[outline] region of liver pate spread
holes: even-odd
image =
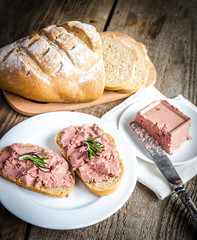
[[[165,151],[171,154],[178,148],[179,148],[184,141],[190,139],[189,134],[191,123],[191,119],[178,110],[178,109],[171,105],[165,100],[158,100],[149,105],[138,112],[134,121],[139,123],[161,146]]]
[[[22,182],[27,186],[33,186],[38,188],[40,187],[44,187],[48,189],[62,187],[70,187],[74,182],[74,178],[69,171],[69,167],[67,162],[61,157],[56,153],[51,150],[36,146],[30,145],[25,148],[23,144],[17,143],[5,148],[0,154],[0,170],[2,174],[10,178],[12,178]],[[22,155],[26,153],[33,152],[37,152],[39,151],[43,151],[48,153],[45,157],[49,158],[43,161],[47,162],[46,167],[50,169],[47,173],[40,170],[36,167],[32,161],[28,160],[26,162],[18,159],[19,155]],[[43,155],[39,154],[37,156],[43,157]]]
[[[112,177],[116,177],[120,174],[120,169],[118,160],[119,156],[117,149],[114,143],[110,142],[109,139],[101,128],[97,124],[93,124],[93,126],[89,126],[88,124],[84,124],[81,128],[72,126],[63,129],[63,133],[60,138],[59,143],[65,149],[67,153],[67,157],[69,158],[74,171],[78,169],[82,177],[85,181],[89,183],[94,182],[108,181]],[[88,153],[80,157],[87,149],[87,145],[79,148],[75,147],[82,145],[84,140],[91,138],[98,137],[98,136],[102,136],[96,140],[102,143],[103,145],[102,151],[97,154],[100,156],[94,156],[89,160]]]

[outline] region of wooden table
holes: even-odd
[[[76,0],[68,1],[58,0],[44,1],[0,0],[0,22],[1,26],[0,43],[0,47],[20,38],[32,33],[41,28],[51,24],[55,24],[70,20],[78,20],[94,25],[98,31],[119,31],[128,34],[138,41],[142,42],[147,46],[149,55],[157,70],[157,80],[155,87],[167,97],[174,97],[181,94],[197,106],[197,27],[197,5],[195,0],[186,1],[182,0],[167,1],[141,0],[105,0],[101,1],[95,0]],[[180,200],[174,194],[161,201],[151,191],[138,182],[131,197],[121,209],[109,218],[97,224],[82,229],[58,231],[40,228],[29,224],[17,218],[9,212],[0,204],[0,239],[81,239],[195,239],[197,233],[191,220],[181,204]],[[13,126],[27,118],[28,117],[19,114],[12,109],[0,91],[0,138]],[[119,100],[79,110],[76,111],[87,113],[99,117],[124,100]],[[195,203],[197,203],[197,177],[195,177],[186,184],[186,188],[192,197]]]

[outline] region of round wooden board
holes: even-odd
[[[55,111],[64,111],[62,110],[68,111],[75,110],[83,108],[97,105],[122,99],[126,98],[132,94],[121,94],[114,91],[109,91],[105,90],[103,96],[95,101],[82,103],[44,103],[32,101],[24,98],[18,95],[11,93],[7,91],[3,91],[5,97],[13,109],[23,115],[30,116],[31,116],[43,113]],[[146,87],[150,85],[155,83],[156,79],[156,70],[153,64],[150,66],[148,78],[146,83]]]

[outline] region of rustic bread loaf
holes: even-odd
[[[23,144],[15,144],[8,146],[7,146],[0,150],[0,169],[0,175],[9,181],[27,189],[41,193],[47,195],[55,197],[62,197],[67,196],[72,189],[74,185],[75,181],[75,175],[71,168],[68,167],[67,163],[65,164],[65,160],[56,153],[51,150],[35,145],[31,144]],[[70,180],[69,186],[53,187],[49,188],[44,185],[38,186],[32,184],[27,180],[21,179],[27,174],[31,182],[33,177],[33,179],[40,178],[43,182],[43,175],[47,177],[48,172],[42,173],[41,167],[39,170],[34,166],[33,168],[30,161],[22,161],[18,159],[19,156],[17,152],[12,153],[12,161],[8,160],[8,156],[7,152],[6,151],[12,146],[14,149],[14,145],[18,145],[22,148],[26,148],[35,147],[41,151],[45,151],[49,153],[48,167],[52,163],[50,162],[55,161],[51,158],[51,154],[59,159],[55,167],[50,167],[52,173],[48,178],[56,180],[61,177],[56,175],[56,169],[61,167],[65,165],[66,167],[60,171],[64,173],[64,178],[62,181],[66,179],[66,178]],[[18,171],[16,177],[11,177],[11,171]],[[41,176],[36,175],[35,171],[41,173]],[[22,175],[19,179],[19,175],[22,171]],[[6,157],[1,155],[2,154],[7,154]],[[5,167],[7,169],[4,169],[4,165]],[[60,163],[63,162],[63,165]],[[34,172],[32,172],[33,170],[34,168]],[[10,162],[13,161],[13,163]]]
[[[98,196],[105,196],[111,194],[117,190],[120,185],[124,172],[124,166],[121,158],[119,154],[118,153],[117,160],[118,166],[120,170],[119,174],[120,175],[112,177],[112,175],[108,181],[107,181],[91,182],[87,182],[82,176],[81,172],[80,172],[79,168],[75,170],[76,173],[82,181],[87,188],[93,193]],[[63,157],[72,165],[70,160],[67,155],[67,151],[60,143],[61,136],[64,134],[63,130],[58,133],[57,134],[55,138],[56,144]],[[116,144],[114,139],[110,134],[106,133],[103,130],[103,136],[105,135],[109,140],[109,142],[115,146],[116,149]],[[76,128],[81,129],[81,125]],[[100,159],[96,160],[99,161],[99,160]]]
[[[127,35],[122,33],[116,32],[110,32],[106,32],[100,33],[101,37],[104,47],[103,51],[104,51],[103,55],[104,65],[108,67],[113,69],[107,73],[106,74],[106,84],[109,80],[113,79],[114,85],[115,83],[114,90],[120,93],[133,93],[137,91],[144,86],[147,80],[150,65],[150,61],[147,55],[147,50],[145,46],[141,43],[137,42],[133,39]],[[133,58],[129,56],[129,51],[132,51],[135,50],[137,57],[134,65],[135,67],[135,71],[127,65],[125,69],[121,66],[123,62],[127,62],[134,63]],[[111,73],[113,70],[114,65],[117,65],[116,68],[120,67],[122,74],[121,76],[122,82],[125,82],[125,85],[121,87],[117,84],[120,78],[120,75]],[[126,52],[123,55],[123,61],[120,57],[119,51]],[[119,47],[118,52],[113,46],[116,44]],[[133,75],[128,82],[128,74]],[[109,54],[105,55],[105,50]],[[107,43],[108,45],[107,51],[106,49]],[[109,43],[110,42],[111,47],[109,47]]]
[[[110,90],[117,90],[121,89],[125,87],[131,82],[132,82],[135,76],[135,70],[138,57],[135,49],[128,47],[116,37],[116,35],[111,32],[102,32],[104,33],[100,33],[102,41],[103,47],[103,57],[106,77],[105,80],[105,89]]]
[[[102,96],[105,84],[105,78],[102,51],[102,43],[99,34],[93,26],[75,21],[64,23],[60,25],[53,25],[45,28],[30,36],[23,38],[0,49],[0,88],[33,100],[48,102],[82,102],[95,100]]]

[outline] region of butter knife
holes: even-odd
[[[175,191],[178,195],[189,212],[193,219],[197,222],[197,209],[193,202],[188,194],[185,189],[182,181],[176,170],[170,160],[166,154],[166,153],[161,147],[161,146],[156,143],[149,133],[136,122],[131,122],[130,125],[131,127],[137,135],[140,140],[144,145],[154,162],[157,166],[170,185]]]

